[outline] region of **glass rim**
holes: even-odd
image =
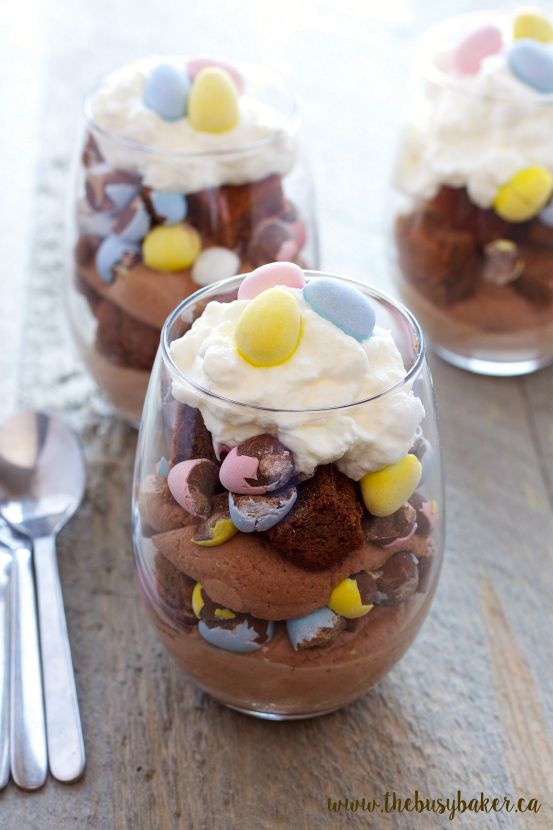
[[[99,89],[103,80],[115,72],[128,66],[157,60],[168,62],[177,61],[185,63],[194,58],[182,55],[155,55],[124,64],[119,64],[101,75],[82,100],[82,108],[87,128],[113,143],[142,154],[174,158],[188,158],[192,159],[234,156],[250,152],[274,143],[284,134],[294,135],[298,129],[300,118],[300,104],[298,99],[291,91],[277,72],[264,66],[248,62],[228,61],[246,76],[248,72],[261,72],[269,78],[272,87],[280,90],[288,99],[291,111],[285,116],[288,129],[280,126],[261,138],[234,147],[224,148],[213,148],[198,150],[186,150],[158,148],[121,136],[96,124],[92,106],[94,95]]]
[[[408,308],[384,292],[358,280],[340,276],[329,272],[305,269],[304,273],[307,278],[317,278],[324,277],[336,279],[361,288],[374,300],[392,307],[405,319],[416,336],[417,350],[413,363],[402,378],[391,386],[374,395],[349,403],[323,407],[293,408],[267,407],[242,401],[238,401],[210,390],[188,377],[177,365],[170,354],[169,332],[173,325],[188,307],[211,293],[224,292],[225,288],[236,287],[250,272],[234,276],[205,286],[187,297],[173,310],[164,323],[160,339],[160,350],[165,367],[171,376],[177,375],[188,385],[203,395],[226,404],[262,412],[301,414],[333,412],[345,410],[385,398],[407,384],[414,381],[421,371],[426,354],[424,334],[418,321]]]
[[[512,26],[513,15],[490,8],[454,15],[430,25],[417,40],[415,47],[415,65],[418,73],[425,80],[442,89],[450,89],[462,95],[509,104],[513,109],[522,108],[539,108],[553,105],[553,93],[540,93],[534,91],[535,95],[532,99],[525,101],[511,100],[507,94],[471,91],[464,83],[466,76],[456,76],[439,67],[429,54],[432,44],[440,44],[459,27],[460,35],[464,29],[468,34],[470,22],[474,25],[495,24],[500,28],[504,37]],[[536,12],[540,11],[540,7],[535,7]],[[546,11],[541,7],[546,16]]]

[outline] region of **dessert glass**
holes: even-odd
[[[397,197],[393,233],[399,295],[418,318],[435,352],[451,363],[474,372],[502,376],[524,374],[553,362],[553,221],[550,204],[553,163],[550,136],[553,129],[553,95],[538,92],[513,74],[509,64],[515,45],[512,16],[485,12],[457,17],[431,28],[419,42],[417,89],[411,100],[411,111],[401,139],[395,178]],[[456,67],[460,48],[475,34],[491,30],[502,48],[481,60],[479,71],[462,74]],[[504,205],[509,192],[518,199],[517,187],[528,186],[525,176],[545,178],[545,190],[527,210],[512,214],[512,206]],[[551,43],[538,47],[552,52]]]
[[[150,59],[124,68],[104,78],[86,99],[84,128],[76,162],[74,195],[71,206],[68,279],[68,311],[74,338],[88,369],[117,413],[137,427],[163,321],[179,302],[202,286],[278,259],[295,261],[306,267],[318,266],[318,250],[311,183],[304,157],[298,151],[298,105],[293,97],[273,74],[257,66],[241,65],[231,67],[241,77],[240,118],[237,128],[221,133],[201,132],[190,127],[188,118],[166,121],[142,103],[141,88],[160,59]],[[145,240],[161,230],[180,233],[176,262],[169,261],[161,267],[145,261]],[[187,65],[185,58],[173,58],[168,63],[179,68]],[[167,259],[167,242],[164,250],[153,253]]]
[[[282,410],[239,402],[207,390],[178,368],[172,348],[213,299],[227,304],[236,298],[242,276],[206,287],[182,302],[166,321],[149,386],[140,429],[133,490],[133,542],[139,586],[150,617],[164,646],[193,683],[227,706],[258,717],[279,720],[309,717],[330,712],[359,697],[388,672],[410,646],[427,614],[436,587],[442,558],[444,518],[439,441],[434,399],[421,330],[410,312],[377,290],[356,282],[341,280],[367,296],[376,312],[376,325],[388,330],[398,350],[395,382],[362,402],[323,408]],[[296,471],[274,497],[286,502],[290,485],[297,499],[290,513],[264,532],[238,532],[222,544],[206,547],[191,540],[207,540],[229,529],[229,494],[216,475],[233,451],[206,428],[218,422],[235,435],[234,446],[247,434],[275,442],[272,471],[282,469],[286,440],[301,448],[300,433],[315,435],[314,453],[329,437],[350,434],[358,418],[368,425],[376,452],[387,451],[403,428],[403,442],[392,459],[409,451],[422,461],[422,479],[400,497],[401,507],[385,518],[377,518],[364,507],[359,484],[332,464],[320,464],[307,476]],[[217,481],[207,526],[175,500],[172,470],[200,458],[206,472],[214,468]],[[358,606],[342,609],[334,588],[353,589]],[[329,384],[345,369],[338,360],[325,376]],[[306,284],[331,276],[305,271]],[[267,370],[278,383],[280,365]],[[359,460],[367,447],[359,446]]]

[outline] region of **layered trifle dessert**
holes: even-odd
[[[164,320],[180,301],[200,287],[277,259],[313,265],[317,257],[308,183],[298,157],[296,103],[278,81],[258,67],[241,67],[210,59],[178,59],[148,59],[122,68],[105,77],[86,101],[87,133],[79,167],[78,194],[75,209],[77,236],[73,251],[70,313],[75,335],[91,372],[116,408],[133,423],[139,420],[148,379]]]
[[[134,543],[139,584],[158,633],[172,656],[196,684],[229,706],[266,717],[300,717],[330,711],[354,699],[382,677],[407,649],[425,618],[437,579],[442,550],[440,472],[435,415],[419,330],[407,311],[361,284],[306,272],[290,262],[263,266],[240,280],[227,281],[177,309],[165,326],[161,357],[152,376],[141,429],[134,485]]]
[[[553,360],[553,148],[553,25],[538,13],[499,16],[486,12],[453,19],[430,30],[419,45],[419,68],[423,82],[403,136],[395,179],[403,198],[394,226],[402,296],[422,323],[436,350],[449,360],[467,368],[494,374],[514,374],[529,371]]]

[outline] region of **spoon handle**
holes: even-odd
[[[10,696],[9,691],[10,673],[9,669],[10,653],[10,602],[9,598],[10,584],[10,574],[12,555],[0,548],[0,790],[8,784],[10,773],[9,740]]]
[[[35,569],[37,586],[41,643],[49,761],[50,771],[57,780],[68,783],[80,777],[84,771],[85,761],[84,745],[76,689],[56,554],[54,537],[49,536],[34,539]]]
[[[47,775],[47,754],[40,658],[31,549],[21,546],[14,549],[11,578],[12,585],[11,598],[11,670],[10,674],[11,688],[10,747],[12,777],[21,789],[33,790],[43,786]]]

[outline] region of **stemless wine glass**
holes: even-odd
[[[527,46],[513,35],[513,14],[484,11],[450,19],[431,28],[419,42],[416,85],[401,141],[395,179],[398,202],[393,231],[398,292],[418,318],[434,350],[447,361],[474,372],[499,376],[525,374],[553,362],[553,202],[553,157],[550,138],[553,127],[553,95],[541,93],[514,74],[511,60]],[[535,46],[553,55],[550,44]],[[470,47],[474,65],[467,64],[467,51]]]
[[[142,104],[143,88],[156,67],[171,65],[176,72],[187,68],[193,85],[198,62],[181,58],[151,58],[120,69],[103,79],[86,99],[84,132],[76,165],[74,196],[71,204],[68,297],[68,311],[74,338],[87,367],[118,414],[138,426],[149,375],[159,343],[160,330],[171,309],[200,286],[247,271],[272,260],[290,260],[304,267],[318,266],[318,247],[311,179],[298,143],[299,105],[277,76],[258,66],[243,64],[229,67],[240,86],[240,122],[235,129],[217,134],[193,130],[186,116],[175,121],[165,120]]]
[[[214,394],[193,382],[175,365],[169,346],[183,335],[213,299],[225,304],[236,298],[242,276],[203,288],[180,304],[166,321],[149,386],[140,429],[133,490],[133,543],[139,584],[148,612],[165,647],[191,680],[222,703],[246,713],[273,720],[309,717],[332,711],[357,698],[387,673],[410,646],[427,614],[438,579],[443,550],[443,499],[439,441],[434,399],[421,329],[409,311],[376,289],[346,280],[371,300],[378,325],[389,330],[404,363],[404,373],[399,382],[368,399],[346,406],[284,411],[249,405]],[[376,517],[364,507],[359,483],[340,472],[334,463],[317,467],[312,477],[298,475],[281,488],[277,509],[288,500],[290,486],[296,500],[291,511],[272,528],[258,531],[229,518],[229,493],[213,477],[231,447],[214,444],[206,423],[228,419],[239,430],[274,442],[280,431],[310,430],[322,439],[326,430],[344,431],[358,417],[384,446],[409,405],[419,412],[420,402],[425,411],[408,452],[421,460],[421,481],[405,494],[406,502],[391,515]],[[195,517],[174,500],[167,478],[172,468],[188,461],[196,471],[194,499],[213,499],[202,519]],[[183,389],[192,393],[199,408],[181,402]],[[307,284],[328,275],[305,271]]]

